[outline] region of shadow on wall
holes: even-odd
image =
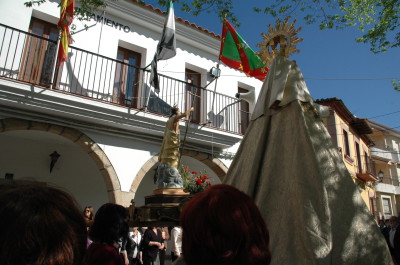
[[[144,206],[145,204],[145,196],[148,196],[153,194],[153,190],[157,189],[157,185],[155,184],[154,183],[154,175],[156,167],[156,165],[154,165],[145,175],[139,185],[135,194],[134,200],[136,206]]]

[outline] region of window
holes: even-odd
[[[19,78],[30,83],[39,84],[46,86],[50,86],[52,72],[56,57],[57,52],[56,50],[57,46],[58,32],[56,25],[34,18],[32,18],[29,30],[29,32],[37,36],[28,36],[25,43],[24,52],[24,56],[21,65],[21,69]]]
[[[365,171],[369,173],[372,172],[371,166],[372,167],[370,160],[371,161],[369,157],[368,156],[367,152],[364,151],[365,168]]]
[[[392,213],[391,202],[390,198],[382,198],[383,212],[385,216],[392,216]]]
[[[186,109],[181,111],[186,111],[184,110],[191,108],[189,107],[194,107],[194,112],[193,110],[191,121],[195,123],[200,123],[200,122],[201,98],[202,90],[200,86],[201,86],[201,74],[197,72],[193,71],[189,69],[185,69],[185,81],[191,84],[186,86]]]
[[[376,208],[376,199],[374,198],[369,198],[370,204],[370,211],[373,216],[375,216]]]
[[[116,66],[114,86],[113,95],[113,102],[122,105],[130,106],[136,108],[138,107],[138,103],[139,73],[138,69],[140,66],[141,59],[141,55],[138,53],[119,47],[117,54],[117,60],[119,61]]]
[[[356,151],[357,161],[357,165],[358,173],[362,173],[363,172],[362,169],[362,163],[360,151],[360,147],[359,143],[356,142],[355,145]]]
[[[345,155],[346,155],[350,157],[350,148],[349,143],[348,132],[345,130],[343,130],[344,143]]]
[[[239,106],[239,118],[240,132],[241,134],[245,134],[245,132],[249,124],[250,119],[249,108],[249,104],[247,101],[243,100],[241,100]],[[240,87],[238,87],[238,93],[248,93],[249,91]]]

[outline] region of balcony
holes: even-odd
[[[395,151],[388,149],[383,149],[375,147],[371,147],[371,154],[374,158],[375,157],[380,160],[387,162],[395,162],[393,163],[399,162],[399,155]]]
[[[361,164],[359,165],[358,166],[358,171],[356,174],[357,178],[358,178],[366,182],[374,182],[378,181],[377,175],[373,172],[375,172],[375,166],[373,160],[369,158],[365,158],[365,164],[363,168]]]
[[[399,195],[400,193],[400,186],[399,179],[395,178],[384,177],[376,186],[376,191],[379,192],[392,194]]]
[[[379,182],[381,183],[390,185],[395,186],[400,186],[399,179],[397,178],[383,177],[383,179]]]
[[[392,162],[395,163],[399,163],[400,161],[400,154],[398,150],[393,150],[391,154],[392,156]]]
[[[71,46],[69,48],[69,61],[63,63],[59,68],[55,67],[57,51],[57,45],[55,41],[0,24],[0,79],[8,80],[31,85],[62,94],[66,94],[108,104],[112,106],[120,106],[140,112],[152,114],[165,117],[169,116],[171,106],[177,104],[180,109],[185,110],[191,106],[195,108],[191,118],[191,122],[201,128],[205,127],[227,133],[241,135],[247,126],[248,120],[242,117],[248,117],[249,113],[245,113],[240,108],[239,101],[235,98],[218,93],[193,84],[163,75],[159,75],[160,93],[155,93],[150,84],[150,71],[118,60],[93,53]]]

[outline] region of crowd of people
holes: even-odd
[[[380,221],[379,225],[382,233],[385,238],[391,254],[395,265],[400,265],[400,235],[399,218],[396,216],[392,216],[388,219],[384,220],[380,220]]]
[[[242,192],[231,186],[221,184],[215,185],[191,199],[184,207],[182,213],[181,227],[128,227],[128,210],[121,205],[110,203],[103,204],[94,215],[93,206],[86,206],[82,211],[73,197],[61,189],[38,183],[20,184],[0,184],[0,260],[3,265],[82,265],[165,265],[167,239],[171,241],[171,258],[175,264],[195,265],[200,264],[247,264],[254,265],[269,264],[270,254],[268,247],[269,240],[267,226],[253,201]]]
[[[82,212],[74,198],[65,191],[43,184],[0,184],[0,264],[9,265],[29,264],[40,265],[165,265],[166,243],[170,242],[171,258],[174,265],[243,265],[269,265],[271,258],[268,228],[257,207],[251,198],[232,186],[221,184],[213,186],[195,196],[184,205],[180,218],[180,226],[172,227],[128,227],[128,210],[121,205],[110,203],[103,204],[94,215],[93,207],[87,205]],[[394,264],[400,265],[400,246],[399,219],[394,216],[379,225],[393,257]]]

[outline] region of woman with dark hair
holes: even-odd
[[[119,250],[121,242],[123,241],[128,234],[128,230],[129,228],[127,223],[128,213],[126,209],[123,206],[111,203],[106,203],[100,207],[95,216],[93,224],[89,232],[89,237],[93,242],[89,247],[86,254],[85,263],[87,265],[124,265],[124,262],[120,255]]]
[[[160,250],[164,249],[164,241],[162,237],[162,233],[161,230],[160,230],[155,227],[149,227],[144,233],[142,241],[142,261],[139,261],[144,265],[152,265],[159,264],[159,259],[158,255],[159,251]]]
[[[86,230],[84,221],[81,213],[80,208],[72,196],[65,192],[56,188],[50,187],[40,183],[30,183],[26,184],[8,184],[0,185],[0,264],[5,265],[27,264],[36,265],[78,265],[82,264],[83,259],[86,248]]]
[[[86,206],[83,211],[83,214],[82,212],[88,231],[91,226],[92,226],[94,218],[94,211],[92,206]]]
[[[234,187],[228,185],[221,184],[212,186],[205,191],[195,196],[185,204],[181,214],[182,242],[183,258],[187,265],[266,265],[270,263],[271,255],[268,247],[269,237],[267,226],[257,207],[251,198]],[[183,264],[182,259],[178,259],[174,264]]]

